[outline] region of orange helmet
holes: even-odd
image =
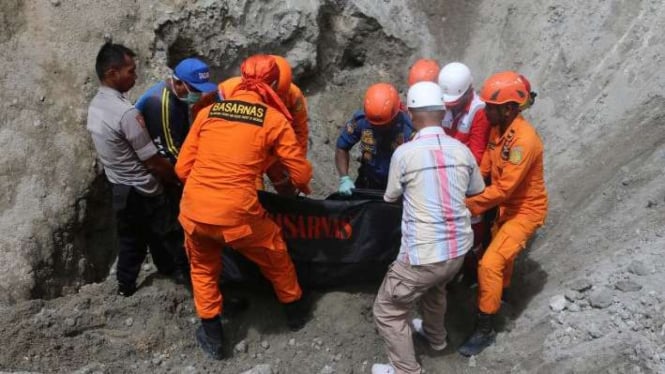
[[[528,93],[529,92],[531,91],[531,86],[530,82],[524,75],[520,74],[518,74],[519,79],[524,85]]]
[[[386,83],[378,83],[369,87],[366,92],[364,100],[364,110],[367,120],[374,125],[385,125],[391,122],[397,115],[400,109],[400,100],[398,92],[393,85]]]
[[[281,96],[286,96],[290,88],[292,81],[292,70],[290,65],[288,61],[284,57],[276,55],[272,55],[272,56],[277,64],[279,71],[279,77],[278,84],[276,89],[277,93]]]
[[[529,100],[529,93],[520,77],[520,75],[512,71],[505,71],[490,76],[485,82],[480,94],[481,99],[487,103],[500,105],[510,102],[514,102],[521,106]]]
[[[419,59],[412,65],[409,71],[408,83],[409,87],[416,83],[423,81],[429,81],[437,83],[437,81],[440,69],[438,62],[432,59]]]
[[[531,85],[528,79],[524,76],[520,74],[519,77],[522,82],[524,85],[528,93],[528,100],[523,104],[520,107],[521,110],[525,110],[532,106],[538,93],[531,91]]]

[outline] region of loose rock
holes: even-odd
[[[246,353],[248,349],[248,347],[247,342],[243,339],[234,346],[234,352],[241,353]]]
[[[270,345],[268,341],[264,340],[260,342],[260,346],[264,349],[266,350],[270,348]]]
[[[333,374],[335,371],[331,366],[327,365],[325,365],[321,370],[319,373],[322,374]]]
[[[468,361],[468,366],[472,368],[474,368],[478,365],[477,364],[475,356],[471,356]]]
[[[571,282],[569,286],[570,288],[571,289],[575,291],[582,292],[589,290],[592,286],[591,282],[587,279],[585,278],[581,278],[583,279],[578,279]]]
[[[648,275],[649,271],[649,270],[646,265],[642,262],[638,260],[634,260],[628,267],[628,271],[633,274],[640,276]]]
[[[564,293],[564,295],[565,299],[571,302],[575,302],[577,300],[584,298],[584,295],[581,293],[577,291],[573,290],[566,290]]]
[[[242,373],[240,374],[272,374],[274,373],[272,368],[271,365],[267,364],[260,364],[249,370]]]
[[[551,310],[555,312],[560,312],[564,310],[566,308],[567,304],[566,298],[562,295],[557,295],[550,298],[550,300],[549,305]]]
[[[608,307],[612,304],[613,300],[613,294],[608,288],[604,288],[599,291],[591,295],[589,300],[591,305],[595,308],[603,309]]]
[[[599,327],[595,323],[591,323],[588,328],[587,331],[590,336],[595,339],[599,338],[603,336],[603,333]]]
[[[623,281],[619,281],[615,284],[615,288],[621,291],[626,292],[633,292],[638,291],[642,289],[641,285],[633,281],[627,280],[621,280]]]

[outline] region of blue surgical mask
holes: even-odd
[[[190,90],[187,84],[183,81],[181,81],[184,85],[185,88],[187,92],[187,95],[183,97],[178,97],[179,100],[189,105],[193,105],[194,104],[200,100],[202,96],[202,92],[194,92]],[[173,76],[173,79],[176,80],[180,81],[177,77]]]
[[[199,92],[188,92],[187,96],[184,98],[182,98],[180,99],[190,105],[192,105],[199,101],[201,98],[202,94]]]

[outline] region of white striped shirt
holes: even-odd
[[[473,234],[470,223],[470,214],[465,204],[465,197],[484,191],[485,185],[475,160],[469,149],[459,141],[446,135],[440,126],[431,126],[420,130],[413,140],[398,147],[392,156],[387,187],[384,197],[384,201],[395,202],[404,194],[403,211],[401,229],[402,233],[401,246],[398,260],[414,265],[421,265],[444,261],[465,255],[473,244]]]

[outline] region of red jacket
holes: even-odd
[[[480,165],[489,140],[490,126],[485,114],[485,104],[474,92],[473,96],[464,110],[455,117],[453,117],[452,111],[447,111],[443,121],[442,125],[446,134],[458,140],[467,146],[471,151],[478,165]]]

